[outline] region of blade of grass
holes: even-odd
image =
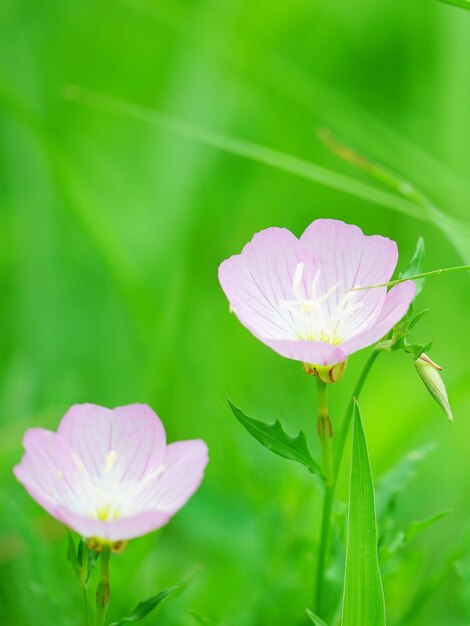
[[[340,142],[329,129],[323,128],[319,130],[319,136],[324,143],[336,156],[368,174],[370,176],[399,194],[421,206],[428,216],[431,222],[440,227],[447,236],[463,259],[469,259],[468,242],[470,235],[470,229],[468,224],[444,213],[414,184],[382,164],[362,154],[350,146]]]
[[[378,542],[373,480],[365,436],[359,407],[356,400],[354,410],[354,428],[350,483],[347,544],[343,607],[342,626],[386,626],[384,594],[378,558],[377,540]]]
[[[470,1],[466,0],[439,0],[440,2],[469,10],[470,10]]]
[[[413,202],[318,165],[253,142],[202,127],[131,102],[76,85],[69,85],[64,94],[69,100],[110,113],[118,114],[137,119],[157,127],[173,132],[218,149],[277,169],[360,198],[369,202],[389,208],[422,220],[428,221],[429,217]]]
[[[419,172],[423,180],[445,190],[449,202],[466,207],[470,198],[470,184],[447,165],[388,126],[378,117],[330,85],[325,83],[279,54],[261,47],[251,33],[237,31],[238,47],[227,46],[225,15],[221,11],[205,8],[202,22],[203,28],[193,28],[200,18],[200,11],[179,2],[166,2],[158,5],[139,0],[118,0],[123,4],[182,36],[186,42],[191,41],[199,48],[231,65],[245,74],[254,77],[258,84],[263,84],[314,115],[324,123],[342,126],[349,134],[352,128],[360,128],[360,135],[375,152],[388,146],[388,155],[394,157],[396,163],[411,173]],[[466,4],[466,0],[457,0]]]

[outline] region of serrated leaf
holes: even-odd
[[[283,429],[281,423],[277,420],[271,424],[267,424],[254,418],[249,417],[238,407],[229,400],[228,401],[231,409],[235,416],[251,435],[265,447],[281,457],[299,462],[303,465],[313,474],[323,476],[321,468],[311,455],[308,448],[305,433],[301,430],[296,437],[290,437]]]
[[[377,519],[381,519],[385,514],[400,492],[405,490],[411,481],[415,478],[419,464],[426,458],[431,451],[435,448],[435,444],[428,444],[418,449],[410,451],[391,469],[382,476],[378,483],[376,494],[376,507]]]
[[[405,271],[400,276],[400,278],[405,278],[423,273],[423,265],[425,253],[425,246],[423,237],[419,237],[417,243],[414,253]],[[415,279],[416,291],[415,298],[417,297],[424,287],[425,278]]]
[[[415,521],[411,522],[405,530],[400,531],[390,545],[386,547],[383,551],[385,555],[390,556],[396,553],[400,550],[404,548],[410,543],[422,532],[452,512],[451,510],[447,509],[423,520]]]
[[[306,608],[306,612],[308,616],[315,626],[327,626],[327,624],[320,618],[310,610]]]
[[[378,542],[373,481],[366,441],[359,408],[356,400],[354,408],[354,426],[349,498],[348,531],[342,621],[342,626],[386,626],[384,594],[378,558]]]

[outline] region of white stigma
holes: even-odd
[[[317,268],[310,290],[310,298],[306,287],[302,291],[302,285],[304,270],[304,265],[301,261],[297,266],[294,275],[292,285],[293,300],[282,300],[281,303],[293,316],[299,338],[303,340],[327,342],[336,345],[347,339],[342,331],[343,322],[363,306],[362,302],[353,301],[359,294],[350,290],[345,293],[333,308],[327,304],[333,294],[338,291],[340,283],[332,284],[324,293],[319,294],[319,283],[321,270]],[[360,286],[355,285],[355,290]]]

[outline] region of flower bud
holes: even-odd
[[[443,410],[450,421],[453,422],[453,414],[450,406],[446,389],[443,381],[439,373],[442,368],[433,361],[424,353],[415,361],[416,370],[426,386],[429,392]]]
[[[304,371],[309,375],[316,376],[323,382],[328,384],[333,383],[339,381],[342,377],[346,367],[346,361],[330,366],[323,366],[311,364],[303,363]]]

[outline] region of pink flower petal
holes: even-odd
[[[337,291],[327,300],[330,315],[334,315],[336,308],[344,296],[355,287],[383,283],[389,281],[397,264],[398,254],[396,243],[389,239],[378,235],[366,236],[359,227],[335,220],[319,219],[310,224],[301,237],[301,242],[314,258],[320,262],[321,269],[320,282],[323,291],[327,291],[332,285],[338,285]],[[385,299],[386,288],[379,288],[358,293],[354,297],[354,302],[361,302],[361,307],[346,317],[340,324],[338,332],[343,340],[370,327],[378,317]]]
[[[305,363],[324,366],[327,365],[333,365],[344,362],[347,358],[347,353],[343,350],[343,346],[336,346],[328,343],[320,342],[293,340],[270,340],[264,342],[268,345],[282,356]]]
[[[32,497],[54,516],[58,505],[65,505],[75,509],[85,511],[88,503],[88,497],[87,486],[90,482],[90,478],[67,441],[55,433],[39,428],[27,430],[23,442],[26,451],[20,463],[14,469],[14,473],[17,478],[25,487]]]
[[[342,289],[347,290],[359,285],[364,286],[370,284],[388,282],[396,266],[398,258],[397,244],[388,238],[377,235],[366,236],[359,227],[338,220],[324,219],[318,219],[310,224],[300,238],[301,242],[313,257],[321,261],[322,272],[325,284],[330,285],[340,282]]]
[[[386,287],[357,291],[355,287],[387,282],[394,271],[398,256],[396,243],[384,237],[364,235],[360,228],[334,220],[316,220],[306,230],[299,241],[287,229],[271,228],[256,234],[240,255],[234,256],[222,263],[219,269],[219,280],[237,317],[255,336],[280,354],[292,359],[320,365],[333,365],[345,359],[347,346],[354,346],[353,339],[378,325],[387,295]]]
[[[163,511],[169,514],[173,514],[183,506],[198,488],[202,480],[205,468],[208,462],[208,452],[207,445],[201,440],[189,440],[172,443],[167,447],[164,464],[164,472],[147,486],[135,504],[142,510],[156,510]]]
[[[219,268],[219,281],[230,303],[232,309],[242,324],[263,341],[267,339],[295,339],[298,335],[298,322],[283,302],[290,301],[294,298],[292,288],[294,279],[299,263],[305,265],[301,281],[301,287],[305,292],[312,282],[314,277],[315,263],[296,237],[288,229],[270,228],[256,234],[250,243],[245,246],[241,254],[233,256],[223,262]]]
[[[112,541],[116,541],[132,539],[143,535],[158,529],[167,523],[171,516],[169,513],[160,511],[148,511],[139,513],[134,516],[110,521],[103,521],[91,518],[75,513],[64,507],[58,507],[54,516],[67,526],[75,531],[84,537],[95,537]]]
[[[14,468],[14,474],[34,499],[54,517],[86,537],[95,537],[112,540],[129,539],[154,530],[165,524],[176,511],[183,506],[200,484],[208,458],[207,445],[199,440],[178,442],[166,447],[163,427],[153,411],[144,405],[133,405],[110,410],[90,405],[76,405],[70,409],[64,417],[57,433],[39,429],[30,429],[24,436],[25,453],[20,464]]]
[[[372,327],[353,337],[341,345],[342,349],[348,354],[358,351],[375,343],[384,337],[406,313],[416,293],[416,287],[413,281],[407,281],[393,287],[387,294],[384,305],[379,317]]]
[[[73,449],[81,459],[92,477],[111,477],[115,480],[132,480],[139,479],[147,472],[158,467],[163,462],[166,440],[164,428],[155,412],[146,405],[140,404],[118,407],[112,410],[92,404],[80,404],[72,406],[60,423],[58,434],[68,441]]]

